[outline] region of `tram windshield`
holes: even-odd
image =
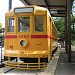
[[[35,32],[43,32],[44,30],[44,16],[35,16],[34,20],[35,18]]]
[[[18,32],[29,32],[30,30],[30,17],[19,17],[18,20]]]

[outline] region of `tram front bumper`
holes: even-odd
[[[32,58],[39,58],[37,57],[43,58],[47,58],[48,56],[47,50],[41,51],[29,51],[17,50],[5,50],[4,52],[4,56],[11,57],[19,57]]]

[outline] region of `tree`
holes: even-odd
[[[64,17],[56,17],[58,18],[53,18],[54,20],[54,22],[57,28],[58,32],[58,36],[61,40],[62,41],[66,40],[65,39],[64,34],[65,36],[65,31],[64,27],[65,21]],[[71,41],[74,46],[75,44],[75,15],[72,15],[71,13]]]
[[[65,40],[64,35],[65,34],[64,31],[64,17],[56,17],[58,18],[53,18],[54,20],[55,25],[58,31],[58,36],[63,42]]]

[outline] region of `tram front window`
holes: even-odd
[[[44,30],[44,16],[36,16],[34,17],[35,25],[35,32],[43,32]]]
[[[14,32],[14,26],[15,22],[14,18],[10,18],[9,20],[8,18],[8,32]]]
[[[29,32],[30,30],[30,17],[19,17],[18,20],[18,32]]]

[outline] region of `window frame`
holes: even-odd
[[[34,15],[34,18],[33,23],[34,21],[34,26],[33,30],[34,34],[38,34],[39,33],[40,34],[47,33],[47,16],[45,15]],[[43,16],[44,18],[44,30],[40,32],[41,31],[35,31],[35,16]]]
[[[16,21],[15,17],[6,17],[6,26],[5,24],[6,30],[6,34],[15,34],[16,32]],[[14,23],[15,21],[14,26],[14,31],[12,32],[8,32],[8,31],[9,19],[14,19]]]
[[[28,30],[24,31],[23,30],[23,23],[22,26],[22,32],[30,32],[30,17],[18,17],[18,32],[20,32],[21,28],[19,23],[19,19],[22,18],[28,18],[29,20],[29,30],[27,31]],[[23,22],[24,22],[24,21],[23,20]]]
[[[21,34],[28,33],[26,34],[31,33],[31,16],[30,15],[26,16],[28,15],[18,15],[17,18],[17,33],[19,34]],[[28,32],[19,32],[18,29],[19,25],[18,27],[18,18],[20,17],[29,17],[30,19],[30,31]]]

